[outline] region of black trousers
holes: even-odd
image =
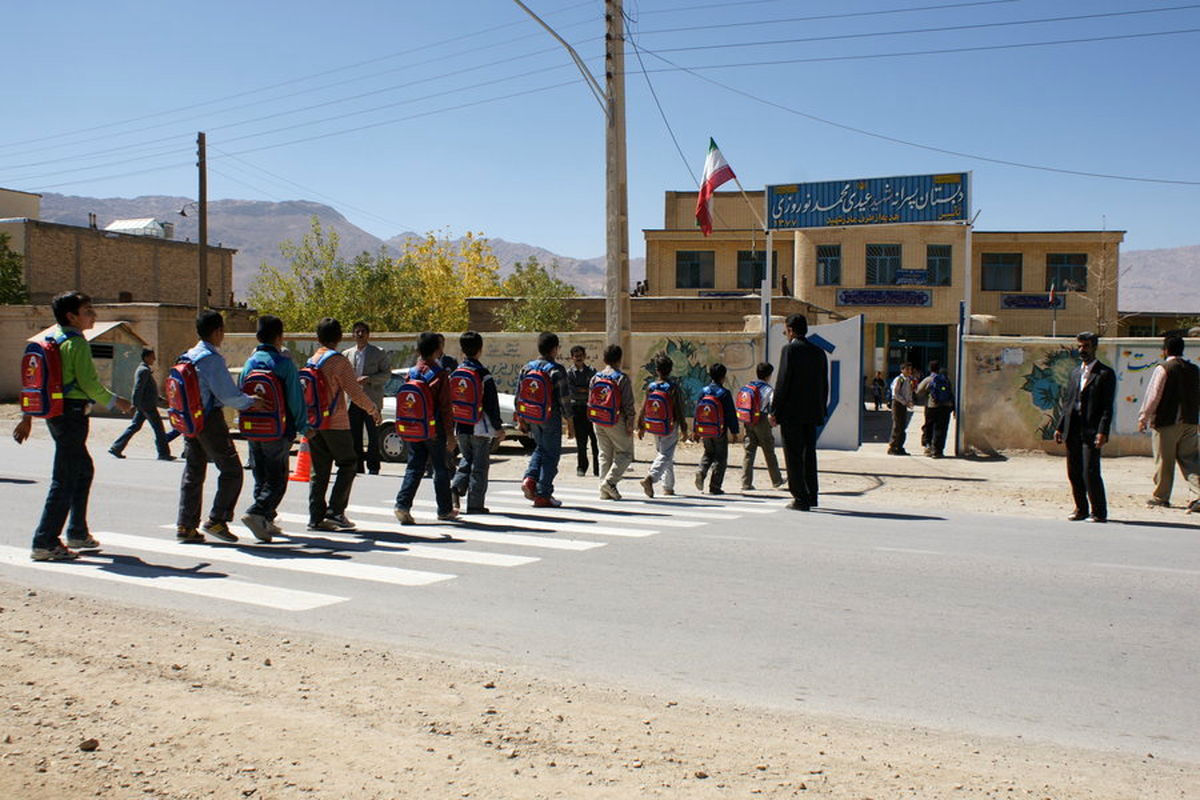
[[[193,529],[199,525],[208,460],[212,460],[219,472],[217,486],[209,516],[214,521],[229,521],[233,519],[235,505],[243,484],[242,463],[232,441],[222,410],[218,408],[205,413],[204,426],[196,437],[186,439],[184,450],[185,465],[181,480],[180,501],[177,520],[177,526]]]
[[[1068,435],[1066,440],[1067,452],[1067,471],[1073,494],[1076,513],[1107,519],[1106,493],[1101,473],[1101,448],[1095,445],[1095,436],[1083,436],[1082,423],[1077,412],[1073,412]]]
[[[352,486],[356,476],[357,456],[353,449],[349,430],[326,429],[317,431],[308,439],[312,466],[309,487],[309,520],[312,525],[318,523],[328,516],[337,516],[343,514],[349,502]],[[338,468],[328,500],[326,496],[334,466]]]
[[[953,406],[925,407],[925,422],[922,429],[922,444],[936,454],[940,455],[944,454],[950,419],[953,411]]]
[[[290,451],[293,440],[289,438],[273,441],[249,441],[249,449],[253,463],[252,472],[255,482],[253,492],[254,503],[248,508],[247,513],[263,516],[269,520],[275,520],[276,511],[288,488]]]
[[[818,505],[818,471],[816,447],[817,441],[817,425],[810,423],[795,423],[781,422],[780,426],[788,481],[788,488],[796,503],[802,506],[814,507]]]
[[[889,451],[896,451],[903,450],[906,439],[906,431],[911,413],[905,404],[897,401],[893,401],[892,408],[893,425],[889,445]]]
[[[351,434],[354,450],[358,457],[357,471],[361,472],[366,469],[373,473],[378,473],[380,469],[380,457],[378,428],[370,415],[356,405],[351,404],[348,410]],[[366,431],[367,446],[365,456],[363,452],[364,427]]]
[[[587,414],[587,409],[585,404],[584,406],[574,406],[572,415],[577,451],[577,470],[587,473],[589,466],[587,448],[590,442],[593,464],[597,475],[599,468],[598,443],[593,424]]]

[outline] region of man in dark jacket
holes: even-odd
[[[800,314],[791,314],[786,321],[786,331],[789,341],[782,349],[773,402],[772,423],[780,424],[789,488],[793,498],[788,507],[795,510],[807,511],[818,504],[818,480],[816,447],[818,430],[826,421],[829,389],[827,356],[823,350],[806,339],[808,328],[807,318]]]
[[[144,423],[148,421],[154,433],[159,460],[172,461],[176,459],[170,453],[169,442],[179,435],[174,429],[169,435],[165,431],[158,410],[159,393],[153,372],[156,357],[154,349],[146,348],[142,352],[142,361],[135,373],[135,385],[131,400],[135,410],[130,426],[110,445],[109,453],[118,458],[125,458],[123,451],[132,437],[142,428]]]
[[[1066,442],[1068,476],[1074,497],[1075,508],[1068,518],[1073,521],[1086,520],[1099,523],[1107,522],[1106,494],[1101,474],[1101,450],[1108,440],[1112,418],[1116,386],[1115,372],[1096,358],[1098,335],[1088,332],[1077,335],[1080,363],[1072,372],[1064,389],[1060,418],[1054,437],[1056,443]]]

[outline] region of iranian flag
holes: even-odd
[[[718,148],[714,140],[710,138],[710,142],[696,207],[696,219],[704,235],[708,236],[712,231],[711,201],[713,194],[718,187],[730,180],[735,179],[735,175]]]

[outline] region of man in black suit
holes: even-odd
[[[771,422],[780,425],[789,487],[793,500],[787,507],[796,510],[807,511],[818,504],[818,478],[816,448],[818,429],[825,423],[829,393],[827,356],[823,350],[806,339],[808,327],[807,319],[802,314],[791,314],[786,321],[786,331],[789,341],[782,349],[772,407]]]
[[[1093,333],[1079,333],[1077,340],[1081,363],[1072,372],[1064,391],[1060,418],[1054,437],[1056,443],[1067,442],[1067,470],[1074,497],[1075,509],[1068,519],[1074,521],[1085,520],[1098,523],[1107,522],[1106,494],[1101,474],[1101,452],[1108,439],[1112,419],[1116,386],[1115,372],[1096,358],[1098,336]]]

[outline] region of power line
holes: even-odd
[[[659,53],[665,53],[767,46],[871,38],[917,34],[987,29],[1094,19],[1131,16],[1193,9],[1200,8],[1200,3],[1159,9],[1146,9],[1043,18],[909,29],[905,30],[839,34],[746,42],[733,42],[658,49]]]
[[[778,102],[766,99],[699,73],[696,69],[678,65],[653,51],[645,50],[651,55],[669,65],[675,70],[680,71],[732,93],[756,102],[815,122],[880,140],[937,153],[1007,166],[1054,173],[1125,181],[1173,185],[1200,186],[1200,181],[1164,179],[1093,172],[1053,167],[991,157],[943,148],[903,139],[841,123],[790,107]]]
[[[31,139],[0,143],[0,149],[35,143],[43,143],[49,140],[90,133],[168,115],[176,114],[252,95],[381,62],[449,44],[523,24],[523,19],[512,22],[494,26],[431,43],[327,70],[208,100],[110,123],[53,134],[47,134]],[[564,13],[582,7],[591,5],[595,0],[583,0],[549,13],[553,15]],[[509,44],[513,41],[536,35],[536,33],[508,39],[491,46],[501,46]]]
[[[868,17],[937,10],[951,10],[959,8],[1009,4],[1022,0],[976,0],[972,2],[964,2],[936,5],[931,5],[894,9],[814,15],[779,19],[744,22],[729,22],[717,24],[646,30],[639,31],[639,35],[645,35],[703,30],[803,22]],[[662,12],[641,12],[645,14]]]
[[[804,63],[835,62],[963,53],[1041,47],[1147,38],[1200,33],[1200,27],[1153,32],[1031,42],[973,46],[954,48],[941,48],[898,52],[767,60],[683,67],[676,65],[669,69],[652,70],[657,72],[680,71],[706,71],[724,69]],[[644,49],[648,53],[658,56],[656,51]]]

